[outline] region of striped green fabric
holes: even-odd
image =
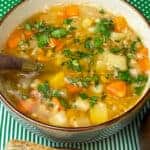
[[[29,127],[20,122],[15,120],[12,115],[8,112],[6,108],[2,102],[0,102],[0,150],[4,150],[4,148],[6,144],[10,139],[14,139],[30,141],[33,142],[47,146],[56,146],[60,147],[77,148],[83,150],[140,150],[140,148],[138,136],[138,130],[139,128],[144,115],[148,110],[150,107],[150,102],[148,101],[144,108],[134,120],[131,124],[126,127],[119,132],[112,136],[108,138],[98,142],[88,143],[81,143],[83,144],[75,143],[76,144],[61,143],[55,142],[43,136],[36,134],[38,133],[31,132],[31,130],[29,130]],[[150,20],[150,0],[130,0],[128,1],[141,11],[148,20]],[[21,1],[19,0],[0,0],[0,19],[12,8],[18,3]]]

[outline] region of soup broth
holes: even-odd
[[[130,28],[126,20],[123,16],[115,16],[102,9],[98,9],[90,6],[74,5],[69,5],[65,6],[54,6],[47,10],[34,15],[16,28],[10,36],[6,44],[4,53],[21,57],[43,63],[45,66],[45,71],[29,73],[14,72],[10,75],[8,72],[8,77],[15,86],[11,89],[8,92],[11,98],[11,103],[20,111],[26,115],[34,119],[45,123],[51,125],[67,127],[78,127],[89,126],[103,123],[119,116],[127,111],[135,105],[143,91],[148,79],[149,64],[148,49],[145,48],[137,34]]]

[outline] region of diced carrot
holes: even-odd
[[[55,50],[58,51],[62,50],[64,46],[64,45],[60,40],[53,38],[51,38],[49,44],[53,49],[55,46]]]
[[[137,53],[137,57],[141,58],[148,57],[148,49],[143,46],[140,46],[138,49]]]
[[[22,38],[22,30],[17,29],[17,30],[14,31],[10,36],[7,42],[7,44],[8,48],[13,49],[15,49],[18,45],[19,43]]]
[[[65,10],[64,7],[57,7],[54,9],[57,14],[58,19],[62,19],[66,18]]]
[[[31,113],[35,107],[36,107],[37,103],[36,101],[30,98],[31,99],[24,100],[20,100],[17,107],[18,107],[19,110],[24,113]]]
[[[74,94],[80,93],[79,92],[83,89],[79,87],[71,84],[67,84],[67,86],[66,86],[69,93]]]
[[[108,84],[106,87],[107,92],[115,96],[120,97],[124,97],[126,94],[127,90],[127,86],[125,82],[123,81],[115,80],[117,81],[114,81]]]
[[[41,62],[45,62],[49,61],[48,57],[46,57],[44,51],[41,49],[39,49],[37,55],[37,60]]]
[[[24,33],[26,39],[30,39],[33,34],[33,33],[34,32],[25,30]]]
[[[116,17],[113,19],[114,26],[114,30],[117,32],[121,32],[127,27],[127,23],[125,18],[120,16]]]
[[[79,7],[76,5],[69,5],[64,8],[66,17],[68,18],[71,17],[79,16]]]
[[[146,72],[150,70],[150,61],[148,57],[144,58],[138,60],[138,65],[140,69],[142,72]]]
[[[59,100],[55,97],[52,98],[52,103],[54,104],[54,108],[59,111],[63,110],[64,108],[61,104]]]

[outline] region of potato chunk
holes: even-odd
[[[90,109],[90,119],[92,123],[93,124],[99,124],[107,121],[108,119],[108,112],[106,104],[102,102],[98,102],[100,103],[97,103],[94,107]]]
[[[125,56],[118,55],[109,53],[105,53],[104,56],[104,60],[108,67],[113,67],[117,68],[121,70],[126,70],[127,68],[127,61]]]
[[[64,73],[62,72],[60,72],[51,77],[49,81],[51,86],[54,88],[60,88],[64,87],[65,84],[64,79]]]

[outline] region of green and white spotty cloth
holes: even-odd
[[[39,135],[38,135],[30,130],[28,130],[28,127],[21,123],[15,120],[11,115],[6,109],[4,105],[0,101],[0,150],[4,150],[6,144],[10,139],[14,139],[30,141],[33,142],[47,146],[56,146],[60,147],[77,148],[83,150],[140,150],[139,140],[138,138],[139,128],[143,117],[150,107],[150,102],[147,103],[143,109],[132,123],[114,135],[104,140],[98,142],[88,143],[84,143],[80,144],[78,143],[74,144],[62,143],[55,142],[50,140],[43,136]],[[129,2],[142,12],[145,17],[150,21],[150,0],[129,0]],[[0,0],[0,19],[11,9],[22,0]]]

